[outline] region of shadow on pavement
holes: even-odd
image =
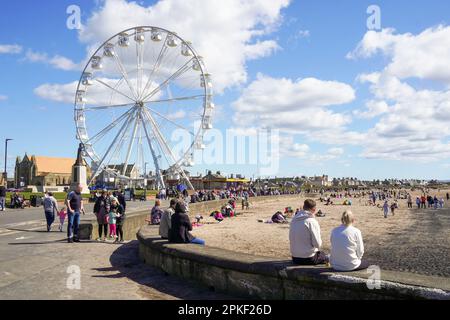
[[[192,281],[168,275],[162,271],[147,265],[140,261],[138,253],[138,241],[134,240],[130,242],[123,244],[114,251],[110,258],[110,262],[113,267],[93,269],[94,270],[106,272],[117,272],[110,275],[93,276],[95,277],[114,278],[127,278],[141,285],[144,297],[151,298],[155,295],[154,290],[158,292],[166,294],[175,298],[182,299],[202,300],[236,299],[232,297],[212,291]],[[161,298],[160,293],[155,299]]]

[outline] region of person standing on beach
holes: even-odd
[[[85,214],[81,193],[83,188],[79,183],[74,191],[70,192],[66,200],[67,211],[68,215],[68,227],[67,231],[68,239],[68,243],[79,242],[78,233],[79,226],[80,222],[80,213]]]
[[[312,265],[325,264],[329,262],[329,257],[320,250],[322,243],[319,223],[315,218],[316,206],[316,202],[310,198],[304,201],[303,210],[296,214],[291,221],[289,235],[291,256],[294,264],[301,265]]]
[[[416,201],[417,209],[420,209],[421,205],[421,201],[419,197],[416,197]]]
[[[408,208],[412,208],[412,198],[410,194],[408,194],[408,201],[407,199]]]
[[[387,218],[389,210],[389,205],[387,199],[384,203],[383,208],[384,214],[384,218]]]

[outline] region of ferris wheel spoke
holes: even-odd
[[[139,121],[138,114],[135,114],[134,124],[133,131],[128,148],[125,160],[124,167],[122,171],[122,175],[125,175],[126,169],[127,166],[130,158],[132,149],[133,149],[134,141],[136,139],[137,129],[138,129]]]
[[[107,167],[111,166],[111,160],[115,159],[118,155],[120,153],[121,147],[123,144],[127,133],[129,129],[132,122],[133,117],[131,117],[127,119],[127,124],[121,135],[119,140],[111,157],[106,165]],[[115,163],[113,166],[112,170],[115,170],[118,164],[119,163]]]
[[[145,134],[151,153],[154,163],[156,175],[158,182],[162,188],[165,188],[164,179],[163,181],[162,175],[159,164],[159,160],[155,152],[148,130],[147,131],[146,121],[144,121],[143,115],[144,114],[140,113],[141,120],[143,125],[143,127]]]
[[[202,95],[198,95],[182,97],[173,98],[160,100],[156,100],[144,101],[146,103],[156,103],[171,102],[176,101],[191,100],[195,100],[199,98],[204,98],[205,96],[203,93]]]
[[[152,116],[148,110],[144,109],[143,113],[147,118],[150,121],[152,129],[160,145],[171,158],[174,164],[170,167],[175,169],[184,179],[188,185],[191,189],[194,189],[193,185],[192,185],[184,171],[179,164],[179,161],[177,161],[172,151],[165,140],[156,123]]]
[[[149,88],[148,86],[151,85],[151,81],[153,80],[153,75],[155,74],[156,70],[158,70],[161,64],[163,58],[168,49],[166,45],[168,37],[168,35],[166,35],[164,42],[163,41],[162,46],[155,63],[151,72],[148,78],[145,86],[140,96],[138,97],[142,100],[143,100],[142,97]]]
[[[134,88],[133,87],[129,79],[128,74],[122,63],[120,58],[118,54],[115,54],[114,57],[116,64],[118,68],[125,80],[131,92],[135,99],[134,100],[134,101],[138,100],[138,98]]]
[[[109,85],[101,80],[97,78],[95,78],[95,82],[96,81],[110,89],[115,92],[123,96],[124,97],[125,97],[132,101],[136,101],[136,100],[121,92]]]
[[[190,68],[189,63],[193,60],[192,58],[189,60],[181,67],[174,73],[157,87],[142,99],[142,101],[145,101],[153,96],[169,84],[169,83],[177,78],[189,70]]]
[[[108,148],[98,165],[98,167],[95,172],[91,179],[91,184],[98,175],[103,169],[104,171],[104,163],[109,154],[111,150],[114,146],[119,138],[124,129],[128,126],[129,120],[131,118],[132,114],[128,114],[127,119],[115,137],[113,141]]]
[[[130,106],[134,106],[136,104],[134,103],[129,103],[127,104],[110,105],[100,106],[86,107],[82,110],[87,111],[104,110],[104,109],[117,108]]]
[[[191,131],[185,127],[177,123],[170,119],[153,109],[147,106],[146,107],[148,110],[162,118],[171,123],[175,126],[186,131],[193,136],[195,136],[195,134]]]
[[[92,142],[101,136],[103,136],[112,129],[125,118],[128,116],[133,109],[130,109],[115,120],[110,124],[104,128],[87,141],[85,142],[88,143],[94,143]]]

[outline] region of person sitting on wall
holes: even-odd
[[[368,263],[362,260],[364,252],[363,238],[360,230],[354,227],[353,224],[355,220],[351,211],[347,210],[342,215],[341,221],[342,225],[332,230],[331,237],[331,248],[330,263],[333,268],[338,271],[352,271],[365,269],[368,267]]]
[[[150,221],[152,225],[159,225],[163,214],[163,210],[161,208],[161,203],[159,199],[158,198],[155,202],[155,206],[152,208],[150,217]]]
[[[294,216],[291,222],[289,236],[292,259],[294,264],[303,265],[315,265],[328,263],[329,259],[320,249],[322,245],[320,230],[320,226],[318,222],[315,218],[316,206],[316,202],[311,199],[306,199],[304,203],[303,209]]]
[[[170,199],[170,207],[163,211],[160,223],[159,231],[159,235],[164,239],[168,239],[171,227],[171,218],[175,211],[175,207],[177,203],[177,199]]]
[[[175,206],[175,212],[172,216],[171,221],[171,227],[169,235],[169,241],[173,243],[191,243],[196,244],[205,245],[205,241],[201,239],[195,237],[189,232],[192,231],[192,225],[190,221],[189,217],[186,213],[186,207],[184,203],[178,202]]]

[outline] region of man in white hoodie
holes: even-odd
[[[299,211],[293,218],[290,225],[290,231],[289,236],[291,253],[294,264],[303,265],[315,265],[328,263],[329,260],[327,255],[320,251],[322,244],[320,230],[320,226],[318,222],[315,218],[316,204],[314,200],[308,199],[304,202],[303,210]]]

